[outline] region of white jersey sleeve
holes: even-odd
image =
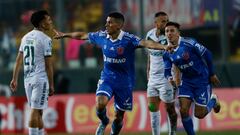
[[[42,42],[45,42],[43,43],[44,49],[44,56],[51,56],[52,54],[52,40],[50,39],[46,39]]]

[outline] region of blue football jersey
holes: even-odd
[[[172,53],[166,52],[165,53],[163,57],[164,58],[165,72],[165,77],[167,77],[171,76],[171,72],[168,70],[172,67],[172,63],[176,65],[178,67],[182,74],[182,84],[186,83],[190,85],[198,85],[205,84],[209,83],[209,71],[211,71],[208,67],[208,65],[203,57],[204,53],[209,52],[205,47],[192,38],[180,37],[178,49],[177,47]]]
[[[135,70],[134,61],[135,57],[134,53],[136,48],[139,46],[140,38],[132,34],[126,33],[128,32],[121,31],[117,39],[113,41],[105,31],[97,31],[99,32],[94,32],[88,33],[88,37],[91,43],[95,44],[101,47],[102,48],[104,64],[104,67],[101,73],[101,79],[102,79],[111,83],[114,85],[121,85],[132,87],[134,86],[135,78]]]

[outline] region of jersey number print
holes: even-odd
[[[24,48],[25,55],[24,58],[24,65],[32,65],[33,67],[34,63],[34,46],[33,45],[34,41],[32,40],[27,40],[27,43],[25,47]]]

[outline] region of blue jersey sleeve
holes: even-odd
[[[131,43],[132,43],[134,47],[138,47],[140,43],[140,42],[142,39],[137,36],[131,34],[130,36],[131,38]]]
[[[167,78],[172,77],[171,71],[172,65],[172,60],[171,62],[169,55],[168,57],[169,53],[165,52],[163,56],[164,66],[164,74],[165,78],[169,79]]]
[[[204,60],[205,60],[208,67],[209,73],[210,76],[214,75],[214,71],[212,59],[212,55],[210,51],[207,49],[206,50],[203,55]]]
[[[195,43],[194,46],[197,51],[197,52],[201,57],[207,49],[202,45],[198,43]]]
[[[102,40],[105,35],[106,38],[106,33],[102,31],[97,31],[99,32],[92,32],[88,33],[88,36],[90,43],[100,45],[101,47]]]
[[[202,57],[206,64],[207,64],[210,76],[212,76],[214,73],[213,65],[212,60],[212,56],[210,51],[202,45],[198,43],[197,42],[194,46],[198,54]]]

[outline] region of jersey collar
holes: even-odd
[[[120,31],[120,32],[117,38],[118,39],[113,40],[111,39],[109,34],[107,34],[107,38],[113,42],[117,41],[118,40],[122,40],[123,37],[125,32],[121,30]]]

